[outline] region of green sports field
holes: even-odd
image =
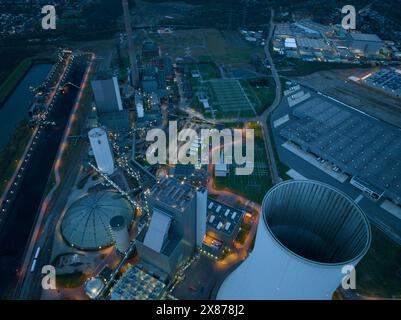
[[[248,116],[255,116],[255,114],[251,100],[248,98],[247,94],[243,88],[238,80],[230,79],[217,79],[208,81],[209,90],[210,98],[210,103],[213,108],[217,110],[216,116],[221,118],[225,117]]]

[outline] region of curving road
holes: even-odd
[[[267,122],[270,116],[278,106],[280,104],[282,97],[282,90],[280,78],[276,68],[272,57],[270,51],[270,44],[272,40],[274,32],[275,27],[274,20],[274,9],[271,9],[270,22],[269,29],[269,33],[265,48],[265,53],[266,57],[269,62],[271,69],[272,75],[275,82],[275,98],[271,106],[265,110],[258,120],[260,121],[263,129],[264,137],[265,147],[267,154],[272,177],[272,181],[273,185],[281,182],[281,178],[279,176],[275,157],[268,126]]]

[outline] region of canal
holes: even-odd
[[[6,145],[16,128],[21,122],[23,120],[28,118],[28,109],[31,103],[34,99],[34,93],[29,88],[31,86],[35,87],[41,84],[46,78],[52,68],[52,64],[38,64],[32,66],[25,76],[20,82],[6,101],[0,108],[0,150]]]
[[[51,170],[71,111],[79,90],[72,85],[65,94],[59,95],[49,116],[49,121],[54,121],[57,125],[45,127],[41,132],[40,136],[22,177],[19,186],[7,210],[7,215],[0,233],[0,298],[10,298],[10,292],[17,282],[17,272],[22,262],[23,254],[36,218]],[[65,81],[79,85],[83,78],[87,63],[81,59],[81,61],[75,61]]]

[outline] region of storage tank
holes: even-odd
[[[356,203],[346,195],[330,186],[322,183],[311,181],[288,181],[280,184],[271,189],[264,198],[254,249],[246,260],[226,278],[220,287],[216,299],[294,299],[330,299],[344,277],[343,267],[350,265],[355,267],[369,249],[371,238],[371,231],[369,223],[365,215]]]
[[[108,223],[114,217],[119,216],[123,216],[128,226],[133,218],[133,209],[129,201],[116,192],[112,191],[99,191],[99,192],[88,194],[80,198],[71,204],[63,217],[61,225],[61,229],[63,237],[68,244],[81,250],[99,250],[112,245],[114,241]]]
[[[84,287],[85,294],[91,299],[93,300],[97,298],[104,288],[105,287],[105,283],[98,277],[92,277],[85,282]]]
[[[114,160],[110,144],[108,139],[106,130],[102,128],[94,128],[89,131],[88,135],[90,142],[95,158],[98,169],[105,174],[110,175],[114,172],[115,167]]]
[[[112,218],[110,221],[111,234],[114,241],[116,247],[119,252],[124,253],[128,250],[130,243],[130,242],[127,225],[123,216],[119,215]]]

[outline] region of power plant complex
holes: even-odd
[[[291,181],[279,184],[269,191],[263,201],[261,217],[256,238],[254,250],[244,262],[224,280],[217,294],[218,299],[232,299],[237,300],[246,299],[302,299],[330,299],[344,277],[343,266],[350,266],[355,267],[370,248],[371,234],[370,226],[363,212],[348,196],[325,184],[311,181]]]
[[[35,94],[35,108],[27,110],[31,117],[27,129],[16,127],[18,135],[10,136],[10,146],[27,132],[21,143],[0,153],[0,160],[15,172],[4,170],[1,184],[6,191],[0,203],[0,283],[0,296],[22,299],[162,300],[163,310],[154,312],[162,317],[188,311],[188,318],[196,313],[235,317],[249,314],[248,300],[331,300],[401,298],[401,132],[392,126],[392,108],[387,120],[375,117],[399,98],[395,95],[379,101],[384,105],[359,108],[353,103],[369,101],[369,84],[378,96],[384,91],[399,92],[399,70],[373,71],[367,64],[391,63],[389,52],[382,49],[390,43],[370,34],[344,30],[332,21],[329,27],[299,17],[306,13],[302,6],[277,8],[270,2],[243,0],[229,8],[228,18],[237,25],[224,28],[223,17],[214,21],[210,3],[190,4],[184,1],[171,4],[164,1],[91,1],[59,1],[58,9],[72,7],[76,10],[60,10],[61,29],[51,36],[57,45],[64,37],[73,47],[62,49],[54,58],[57,62],[42,85],[29,87]],[[37,61],[50,59],[51,42],[33,40],[32,47],[47,45],[45,55],[36,50],[19,63],[40,72]],[[172,307],[173,313],[164,312],[174,300],[222,300],[242,302],[209,304],[204,308]],[[363,85],[364,98],[350,95],[350,99],[339,100],[338,93],[349,92],[358,85]],[[43,284],[54,275],[44,273],[43,267],[54,267],[56,288],[48,291]],[[347,70],[339,65],[331,71],[327,64],[343,62],[362,67]],[[99,39],[81,47],[82,37],[91,33]],[[246,16],[258,14],[259,9],[265,13],[247,25]],[[323,78],[342,90],[318,83]],[[73,21],[79,21],[76,31],[67,26]],[[104,21],[111,21],[105,30],[101,28]],[[219,10],[231,4],[219,3]],[[243,26],[237,21],[243,15]]]

